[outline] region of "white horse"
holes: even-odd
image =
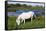
[[[24,25],[25,23],[25,19],[31,18],[31,22],[33,18],[33,16],[37,17],[36,16],[33,11],[29,11],[31,12],[24,12],[18,16],[17,20],[16,18],[16,22],[19,26],[21,21],[22,23],[24,20]]]

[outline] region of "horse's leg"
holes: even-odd
[[[24,25],[25,23],[25,18],[24,20]]]
[[[22,21],[20,22],[23,22],[23,18]]]
[[[31,19],[31,23],[33,18],[33,16]]]

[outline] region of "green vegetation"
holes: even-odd
[[[8,29],[15,29],[16,27],[16,20],[15,22],[16,18],[16,17],[13,16],[11,17],[12,16],[8,17],[8,22],[7,26],[8,24]]]
[[[7,6],[8,10],[6,11],[11,12],[15,12],[17,10],[44,10],[44,7],[42,6],[37,6],[39,5],[35,6],[29,5],[29,6],[25,4],[8,4]]]
[[[39,18],[35,19],[31,22],[29,21],[31,20],[26,21],[25,25],[24,23],[21,23],[21,26],[20,24],[18,28],[20,29],[21,27],[22,29],[25,28],[32,28],[30,29],[35,28],[44,28],[45,26],[45,20],[44,16],[39,16]],[[16,20],[17,17],[13,16],[9,16],[8,19],[8,29],[15,29],[17,27]]]

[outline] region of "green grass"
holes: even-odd
[[[8,18],[8,29],[12,29],[16,28],[16,20],[15,22],[16,18],[17,17],[11,16],[9,17]]]
[[[29,21],[26,21],[25,25],[23,22],[21,25],[20,24],[18,28],[23,28],[21,29],[26,28],[32,28],[30,29],[35,28],[44,28],[45,26],[45,21],[44,16],[40,16],[39,21],[38,18],[33,20],[32,23],[29,19]],[[17,27],[16,22],[16,17],[14,16],[9,16],[8,19],[8,29],[15,29]]]

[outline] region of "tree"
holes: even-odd
[[[22,5],[25,7],[27,7],[27,5],[25,4]]]
[[[20,8],[21,4],[16,4],[17,8],[19,6]]]

